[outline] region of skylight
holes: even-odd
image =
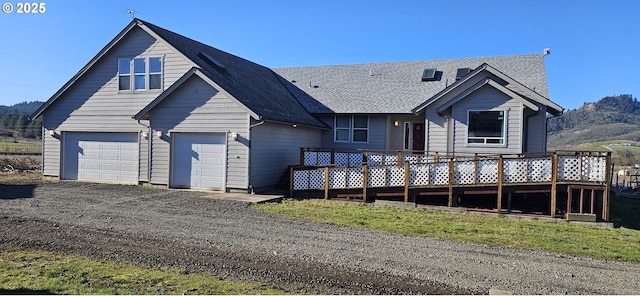
[[[225,66],[209,54],[202,52],[199,53],[199,54],[201,58],[203,58],[205,61],[219,70],[227,70]]]
[[[458,70],[457,68],[456,80],[458,80],[462,78],[467,75],[467,74],[471,72],[471,69],[469,68],[459,68]]]
[[[436,79],[436,68],[426,68],[428,69],[424,69],[422,76],[422,81],[435,81]]]

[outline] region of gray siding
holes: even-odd
[[[148,128],[144,127],[139,135],[138,134],[139,140],[139,181],[144,182],[149,182],[149,168],[150,140],[152,136],[149,132]],[[140,121],[146,126],[150,126],[147,120]],[[142,132],[148,132],[146,139],[142,136]]]
[[[322,133],[322,148],[341,149],[361,149],[382,150],[386,150],[387,136],[387,116],[383,115],[369,115],[368,143],[352,143],[334,142],[334,133],[333,129],[324,131]],[[334,115],[324,116],[318,118],[330,127],[334,127]]]
[[[526,121],[526,125],[525,134],[527,138],[525,152],[546,152],[546,145],[547,141],[546,134],[547,134],[546,127],[546,106],[540,106],[540,110],[537,112],[527,108],[526,107],[524,117]]]
[[[321,130],[302,127],[298,127],[294,128],[292,125],[266,122],[264,124],[254,127],[251,132],[251,185],[257,188],[275,185],[289,165],[300,165],[300,148],[317,147],[321,147]]]
[[[447,118],[438,114],[435,108],[430,108],[425,110],[426,124],[426,133],[425,137],[427,142],[425,149],[427,153],[447,153],[448,151],[447,139],[448,129],[448,125]]]
[[[43,149],[42,147],[43,157],[42,155],[43,165],[43,174],[46,176],[53,176],[58,177],[60,176],[61,144],[61,136],[59,133],[54,136],[49,135],[48,132],[45,132],[42,139],[43,143]]]
[[[454,127],[453,147],[455,154],[479,153],[498,154],[517,154],[522,153],[522,111],[523,107],[521,102],[514,100],[508,96],[492,87],[485,85],[467,97],[452,106],[452,116]],[[482,111],[501,110],[506,112],[506,141],[505,145],[499,144],[467,144],[467,123],[469,110],[478,110]]]
[[[161,93],[162,90],[130,92],[118,92],[117,63],[118,58],[151,57],[163,56],[163,85],[166,89],[191,68],[191,64],[162,41],[158,41],[141,29],[135,27],[126,35],[85,73],[43,113],[43,128],[59,131],[110,132],[139,132],[147,129],[131,118],[135,114]],[[46,154],[43,165],[44,172],[53,176],[59,176],[61,148],[60,141],[49,136],[42,141]],[[146,166],[141,166],[140,176],[146,175]]]
[[[169,184],[171,132],[210,133],[228,133],[227,162],[227,188],[248,188],[249,144],[248,138],[249,120],[249,114],[243,107],[209,85],[197,76],[193,76],[183,84],[168,97],[151,111],[150,115],[153,132],[151,174],[151,182],[155,184]],[[238,134],[237,141],[230,138],[233,132]],[[160,139],[156,135],[156,131],[162,131],[163,135]]]

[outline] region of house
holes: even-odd
[[[300,164],[300,147],[319,147],[337,149],[368,149],[416,151],[422,153],[440,152],[450,154],[497,153],[519,154],[546,151],[546,117],[561,115],[564,109],[549,100],[542,54],[461,59],[270,69],[180,35],[139,19],[134,19],[31,117],[43,119],[43,175],[62,179],[136,184],[147,183],[177,188],[188,188],[243,191],[273,186],[289,165]]]

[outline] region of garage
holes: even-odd
[[[194,133],[172,133],[173,142],[171,178],[170,187],[175,188],[184,188],[214,190],[220,190],[224,189],[225,180],[226,138],[226,134]]]
[[[107,182],[130,184],[137,184],[138,180],[138,150],[137,133],[87,133],[65,132],[64,137],[63,172],[62,173],[63,179],[88,181]]]

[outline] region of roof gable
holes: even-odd
[[[536,111],[537,107],[533,102],[549,107],[546,111],[557,116],[563,112],[563,108],[547,99],[547,98],[532,90],[488,64],[484,63],[479,67],[475,69],[465,76],[425,101],[412,110],[415,114],[434,104],[439,103],[438,112],[443,110],[470,94],[473,91],[486,84],[488,84],[511,97],[520,101],[527,106]],[[478,80],[479,77],[483,80],[470,86],[464,87],[473,81]],[[442,102],[449,94],[455,94],[452,98],[447,101]],[[494,80],[492,76],[502,81],[500,84]]]

